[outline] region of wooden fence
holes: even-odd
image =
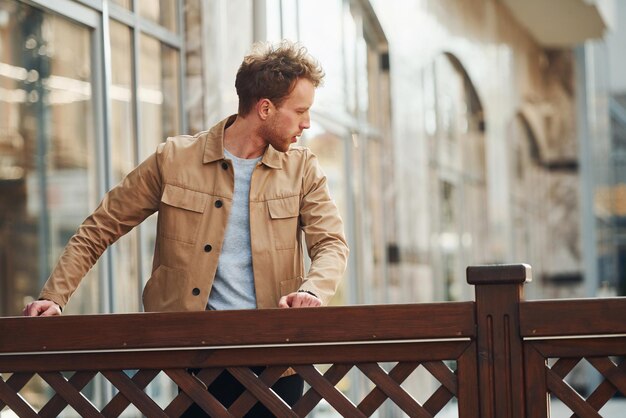
[[[549,416],[549,393],[559,398],[579,417],[600,417],[599,409],[618,392],[626,395],[626,362],[619,360],[626,355],[626,298],[572,300],[522,301],[523,283],[530,279],[530,268],[524,264],[468,267],[468,282],[475,286],[475,302],[464,302],[246,311],[97,315],[32,318],[0,318],[0,410],[6,407],[22,417],[57,417],[68,405],[84,417],[119,416],[131,403],[146,417],[179,416],[194,402],[214,417],[242,417],[259,401],[279,417],[305,417],[323,399],[343,417],[369,417],[387,400],[410,417],[434,417],[446,406],[454,405],[460,418],[536,418]],[[584,358],[604,377],[586,400],[562,379]],[[269,388],[291,367],[309,384],[304,396],[291,408]],[[231,405],[225,407],[205,389],[226,368],[247,390]],[[401,384],[420,367],[424,368],[440,383],[430,397],[420,404]],[[80,391],[99,373],[118,390],[100,410]],[[354,368],[373,383],[373,389],[360,399],[350,399],[335,386]],[[163,408],[143,390],[158,374],[164,374],[181,389]],[[50,387],[45,404],[37,412],[19,393],[36,374]],[[267,366],[257,376],[248,366]],[[188,369],[201,369],[195,376]],[[329,365],[321,371],[320,364]]]

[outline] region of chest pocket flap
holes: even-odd
[[[269,212],[272,219],[283,219],[290,218],[298,216],[299,212],[299,196],[296,195],[286,198],[270,200],[266,203],[268,203]]]
[[[187,189],[169,184],[166,184],[164,190],[161,201],[167,205],[203,214],[208,198],[206,194]]]

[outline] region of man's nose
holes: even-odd
[[[310,117],[308,116],[306,116],[304,120],[301,122],[300,127],[302,129],[306,129],[310,128]]]

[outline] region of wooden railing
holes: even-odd
[[[433,417],[452,404],[459,417],[505,418],[548,417],[550,393],[563,401],[578,417],[598,417],[600,408],[617,392],[626,394],[626,362],[620,362],[616,356],[626,356],[626,298],[586,300],[522,301],[523,283],[530,278],[530,267],[523,265],[468,267],[468,283],[475,285],[476,302],[462,302],[275,310],[70,316],[47,318],[0,318],[0,388],[0,410],[7,407],[21,417],[57,416],[68,406],[82,416],[119,416],[131,404],[147,417],[179,416],[194,402],[214,417],[242,417],[259,401],[279,417],[305,417],[322,399],[343,417],[370,417],[386,400],[410,417]],[[562,380],[583,357],[605,378],[586,400]],[[269,388],[291,367],[308,383],[304,396],[291,408]],[[225,369],[247,388],[232,405],[225,407],[205,389]],[[421,403],[403,383],[421,366],[439,382],[431,396]],[[118,390],[99,409],[81,392],[99,373]],[[335,386],[353,369],[372,382],[372,389],[358,399],[351,399]],[[161,407],[144,390],[158,374],[165,374],[180,390]],[[19,393],[36,374],[48,385],[50,396],[37,412]],[[265,366],[257,376],[249,366]],[[199,369],[198,374],[190,374],[188,369]]]

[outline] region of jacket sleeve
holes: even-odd
[[[132,171],[116,186],[108,192],[93,213],[85,219],[64,249],[56,265],[39,295],[41,299],[52,300],[63,308],[84,277],[108,247],[158,209],[162,187],[161,167],[167,143],[159,144],[158,150]]]
[[[300,221],[311,263],[309,271],[299,289],[311,291],[321,299],[323,306],[327,304],[335,293],[339,283],[343,277],[346,268],[349,251],[344,233],[344,226],[338,210],[328,191],[326,176],[324,175],[314,154],[307,150],[303,180],[303,194],[300,206]]]

